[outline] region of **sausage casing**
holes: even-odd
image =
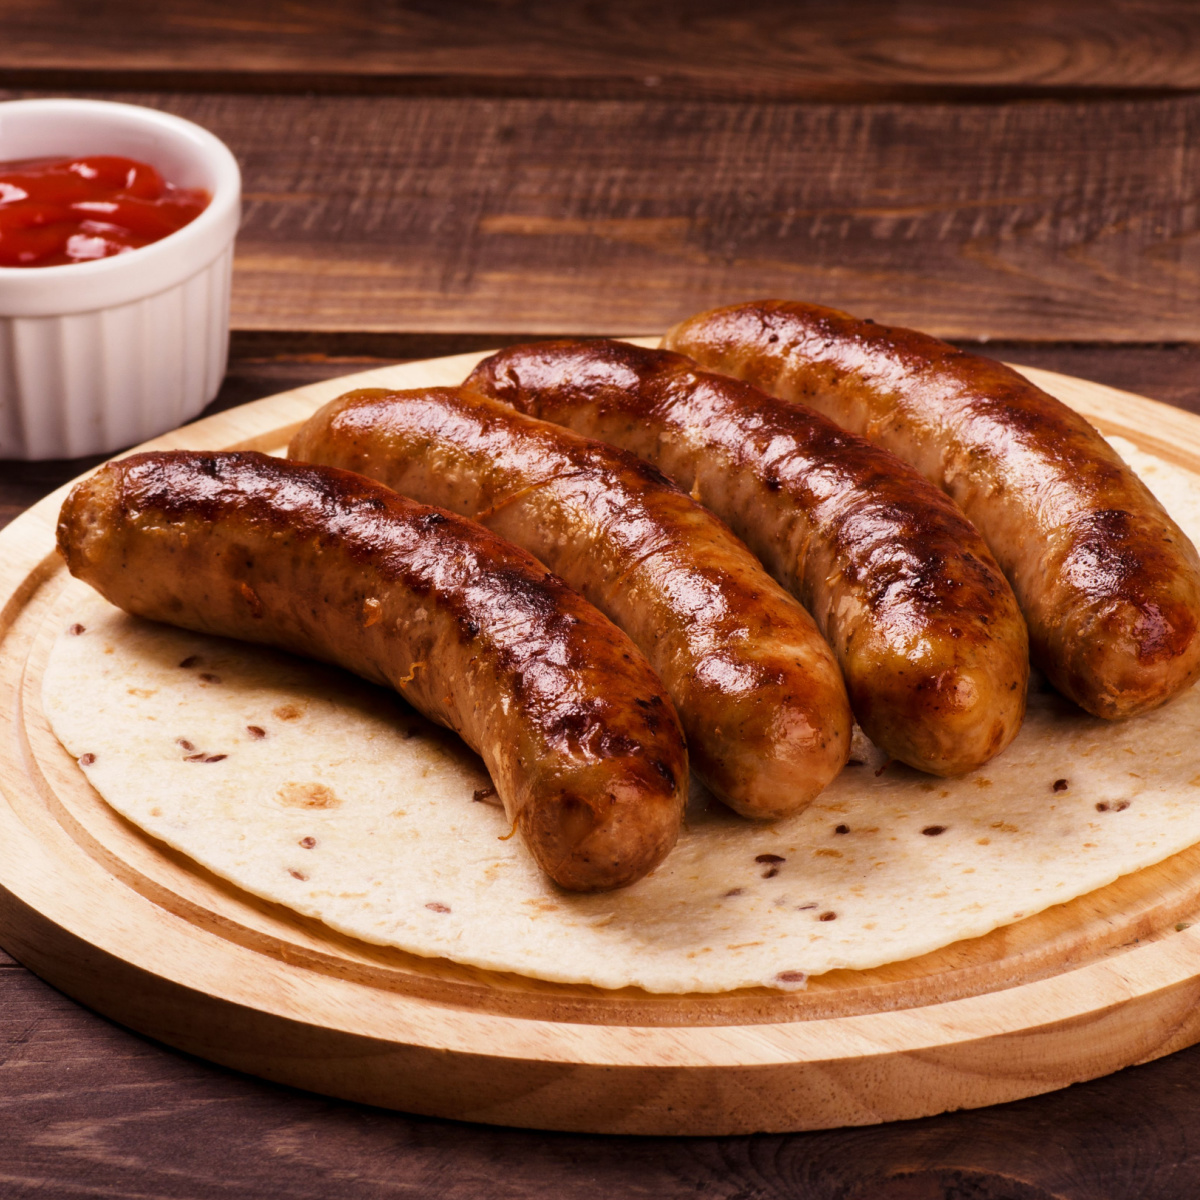
[[[1028,622],[1033,658],[1058,689],[1094,715],[1114,719],[1153,708],[1191,683],[1200,671],[1200,565],[1195,548],[1141,481],[1085,419],[1002,363],[965,352],[926,334],[874,324],[835,310],[797,302],[762,301],[699,314],[669,331],[665,343],[709,367],[747,380],[779,396],[812,405],[844,426],[897,453],[954,498],[979,529],[1009,578]]]
[[[1009,586],[980,537],[958,509],[910,467],[810,410],[768,396],[743,382],[699,371],[684,356],[611,341],[544,343],[504,350],[481,363],[465,384],[528,412],[624,447],[648,459],[725,520],[775,577],[809,609],[839,658],[856,716],[868,735],[895,758],[937,775],[959,774],[984,762],[1008,745],[1023,719],[1028,671],[1027,633]]]
[[[721,521],[634,455],[520,413],[499,402],[462,389],[432,388],[398,393],[372,389],[349,393],[325,406],[294,436],[290,456],[360,472],[412,497],[469,516],[527,549],[628,633],[664,681],[684,725],[692,767],[717,796],[746,817],[776,818],[800,811],[842,768],[849,750],[852,717],[837,663],[809,614],[775,582]]]
[[[630,639],[529,555],[469,520],[418,504],[350,472],[286,462],[258,454],[177,451],[136,455],[106,466],[72,490],[60,513],[57,544],[71,571],[125,611],[189,629],[271,645],[345,667],[370,681],[396,687],[422,714],[454,730],[483,757],[507,812],[542,868],[561,886],[578,891],[622,887],[650,871],[671,850],[681,822],[689,769],[681,729],[662,685]]]

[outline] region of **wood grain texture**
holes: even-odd
[[[761,296],[799,297],[952,337],[1097,342],[1200,341],[1200,208],[1193,193],[1200,173],[1200,97],[1140,101],[995,105],[824,105],[120,94],[196,119],[230,143],[245,172],[245,223],[238,242],[233,308],[235,329],[427,334],[651,333],[700,308]]]
[[[1200,1109],[1200,1047],[1057,1093],[998,1107],[873,1128],[790,1135],[679,1139],[602,1137],[497,1129],[401,1115],[322,1098],[261,1082],[163,1048],[78,1006],[19,967],[0,969],[0,1189],[6,1200],[87,1200],[135,1196],[142,1200],[311,1200],[352,1195],[363,1200],[436,1197],[440,1200],[516,1200],[539,1195],[564,1200],[1041,1200],[1193,1200],[1200,1164],[1196,1114]]]
[[[646,3],[530,0],[498,4],[485,0],[318,3],[314,0],[266,0],[249,13],[218,0],[182,0],[99,5],[73,0],[4,0],[0,5],[0,82],[103,87],[102,79],[214,89],[385,91],[627,97],[642,95],[776,99],[870,99],[1187,89],[1200,87],[1200,22],[1187,0],[1019,0],[1001,5],[963,4],[954,0],[861,0],[848,6],[817,1],[750,0],[735,7],[718,0],[650,0]]]

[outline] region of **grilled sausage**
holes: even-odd
[[[1012,370],[919,332],[877,325],[835,310],[795,302],[763,301],[700,314],[671,329],[665,343],[711,368],[748,380],[773,394],[814,406],[834,420],[904,458],[955,499],[982,533],[1011,582],[1027,620],[1034,660],[1059,690],[1097,717],[1120,718],[1153,708],[1192,683],[1200,670],[1200,563],[1192,544],[1144,485],[1086,420]]]
[[[661,683],[628,638],[528,554],[464,518],[415,503],[350,472],[286,462],[255,453],[175,452],[136,455],[105,467],[72,490],[61,511],[57,544],[71,571],[127,612],[193,630],[268,644],[342,666],[373,682],[392,685],[427,717],[456,731],[483,757],[507,813],[543,870],[565,889],[602,890],[630,884],[658,864],[674,844],[682,817],[688,771],[682,732]]]
[[[728,523],[780,582],[808,607],[838,656],[855,714],[868,736],[895,758],[938,775],[960,774],[988,760],[1011,742],[1023,719],[1028,671],[1026,631],[1011,591],[979,535],[956,507],[912,468],[803,407],[775,399],[742,382],[701,372],[683,356],[611,341],[546,343],[507,349],[482,362],[465,383],[519,409],[617,444],[649,459]]]
[[[721,522],[647,464],[626,452],[519,413],[499,402],[462,389],[432,388],[398,393],[375,389],[352,392],[326,405],[294,436],[290,457],[358,471],[416,499],[469,516],[528,550],[625,630],[648,658],[672,697],[685,729],[692,767],[718,797],[744,816],[774,819],[800,811],[841,769],[849,752],[851,725],[849,705],[838,666],[810,616],[781,588]]]

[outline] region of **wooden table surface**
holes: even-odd
[[[367,366],[551,334],[652,333],[700,306],[771,294],[811,299],[928,330],[1005,358],[1100,380],[1200,412],[1200,7],[1185,0],[863,0],[859,2],[486,0],[258,0],[136,0],[116,6],[69,0],[0,0],[0,98],[67,93],[120,98],[177,112],[209,127],[230,145],[244,168],[246,206],[235,271],[232,363],[215,409]],[[261,1083],[166,1050],[81,1008],[0,954],[0,1196],[177,1198],[492,1197],[868,1200],[1191,1200],[1200,1195],[1200,1048],[1043,1098],[904,1124],[787,1136],[634,1140],[490,1129],[376,1111]],[[0,524],[92,462],[0,463]]]

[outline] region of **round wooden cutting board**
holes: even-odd
[[[755,989],[719,995],[665,996],[552,984],[490,973],[360,943],[236,889],[141,832],[106,806],[50,731],[40,707],[40,680],[70,582],[54,550],[54,528],[65,487],[13,522],[0,538],[0,945],[78,1001],[165,1043],[260,1076],[346,1098],[427,1114],[550,1129],[647,1134],[730,1134],[872,1123],[1000,1102],[1051,1090],[1172,1052],[1200,1039],[1200,846],[1015,925],[914,960],[870,971],[829,973],[794,994]],[[198,422],[144,447],[278,450],[316,407],[351,387],[457,385],[482,355],[472,354],[391,367],[301,388]],[[1106,433],[1122,435],[1152,453],[1200,472],[1200,419],[1152,401],[1049,372],[1024,370],[1031,379],[1083,413]]]

